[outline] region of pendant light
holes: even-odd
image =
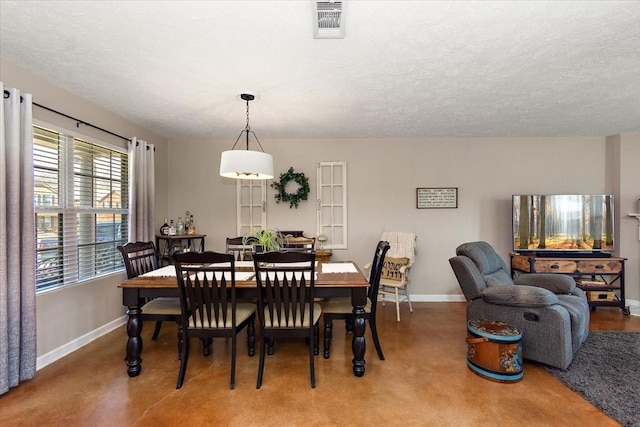
[[[246,102],[246,127],[241,132],[231,150],[222,152],[220,166],[220,176],[236,179],[265,180],[274,178],[273,157],[269,154],[265,153],[255,133],[250,129],[249,120],[249,102],[255,100],[255,94],[243,93],[239,97]],[[261,151],[257,151],[249,150],[249,134],[252,134],[256,140]],[[244,133],[245,134],[246,144],[246,149],[233,150]]]

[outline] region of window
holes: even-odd
[[[328,249],[347,249],[347,165],[345,161],[334,161],[332,162],[320,162],[317,167],[317,192],[318,196],[317,205],[317,234],[327,236],[327,241],[323,244],[323,248]]]
[[[266,228],[266,180],[245,180],[241,179],[237,181],[237,236],[243,236],[251,232],[256,228]]]
[[[123,268],[122,258],[115,247],[128,241],[128,156],[125,150],[112,148],[39,126],[34,126],[34,161],[36,229],[36,291],[59,287],[76,283]]]

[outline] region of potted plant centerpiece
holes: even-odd
[[[253,231],[243,236],[243,245],[250,245],[254,247],[254,252],[267,252],[279,250],[284,244],[285,239],[281,232],[275,229],[269,229],[255,228]]]

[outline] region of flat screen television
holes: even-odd
[[[578,255],[577,253],[611,255],[615,248],[614,235],[614,195],[512,195],[512,213],[513,249],[517,252],[534,252],[541,255],[567,254]]]

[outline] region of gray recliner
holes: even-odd
[[[513,280],[505,263],[487,242],[468,242],[457,247],[455,257],[448,259],[467,301],[467,320],[476,319],[484,319],[504,321],[522,330],[523,358],[564,369],[568,367],[577,351],[588,336],[590,315],[588,302],[583,291],[577,287],[573,278],[567,275],[557,274],[522,274]]]

